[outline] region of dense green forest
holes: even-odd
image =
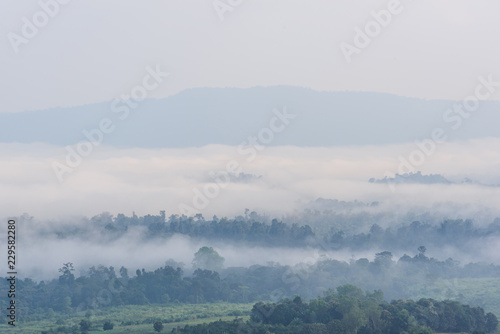
[[[184,333],[276,333],[306,333],[379,334],[383,333],[394,334],[404,333],[419,334],[425,334],[435,332],[447,333],[470,332],[492,332],[496,330],[498,323],[496,316],[491,313],[485,314],[481,308],[464,305],[454,301],[438,301],[431,299],[421,299],[416,302],[409,300],[395,300],[390,303],[384,302],[383,293],[379,290],[364,293],[358,287],[348,284],[326,291],[322,297],[305,302],[298,296],[292,299],[285,299],[277,303],[269,303],[259,302],[254,305],[251,314],[251,319],[246,323],[239,321],[226,322],[222,321],[194,326],[186,326],[177,332]]]
[[[112,333],[151,333],[167,328],[173,333],[293,333],[325,333],[360,334],[383,333],[392,334],[405,333],[416,334],[469,332],[478,334],[495,332],[498,325],[498,318],[491,312],[486,313],[482,308],[463,304],[450,300],[440,301],[428,298],[423,298],[417,301],[400,299],[386,302],[382,291],[365,292],[354,285],[347,284],[324,292],[322,296],[306,302],[299,296],[281,299],[277,302],[258,302],[247,308],[246,304],[211,303],[207,304],[185,304],[166,302],[155,304],[100,308],[84,311],[57,312],[51,311],[37,321],[30,320],[24,330],[0,325],[6,332],[51,334],[60,333],[93,333],[108,330]],[[35,328],[46,328],[37,332]]]
[[[172,215],[167,218],[164,211],[157,215],[135,216],[101,214],[79,224],[40,225],[33,229],[33,235],[55,240],[82,240],[92,237],[95,244],[120,244],[131,230],[141,231],[133,236],[143,243],[154,241],[168,242],[174,236],[181,235],[198,240],[206,244],[193,254],[191,264],[178,263],[166,254],[163,266],[154,269],[117,267],[96,264],[85,270],[75,268],[72,262],[62,263],[51,279],[17,278],[17,313],[19,322],[39,321],[117,307],[150,307],[170,305],[198,305],[212,303],[255,304],[248,323],[241,319],[194,325],[175,329],[184,333],[231,332],[252,326],[253,333],[371,333],[490,332],[495,330],[495,314],[500,314],[500,265],[481,261],[462,263],[452,258],[443,258],[435,246],[474,251],[473,244],[500,236],[500,219],[478,225],[471,220],[445,219],[437,223],[414,221],[383,227],[372,223],[381,217],[367,215],[365,223],[356,229],[341,229],[343,222],[363,219],[363,213],[344,214],[338,223],[325,223],[322,228],[290,222],[295,218],[272,219],[247,210],[244,215],[231,219],[214,217],[207,221],[201,214],[191,217]],[[300,259],[293,265],[285,265],[275,262],[245,266],[226,266],[224,257],[230,254],[220,253],[211,246],[221,242],[231,245],[249,247],[266,247],[268,252],[281,252],[285,249],[301,249],[310,256]],[[365,255],[342,260],[331,255],[340,250],[354,251]],[[0,307],[4,309],[9,305],[6,296],[0,296]],[[9,281],[0,280],[0,289],[7,292]],[[31,217],[23,216],[24,223],[34,225]],[[357,207],[360,203],[341,203],[338,205]],[[347,322],[356,320],[358,324],[353,327]],[[163,323],[175,320],[163,318]],[[8,321],[2,318],[0,324]]]
[[[41,317],[51,310],[61,312],[69,312],[107,306],[160,304],[170,302],[195,303],[224,301],[225,302],[244,303],[290,297],[297,294],[307,298],[317,297],[329,288],[348,283],[356,284],[366,290],[381,289],[389,299],[414,296],[417,292],[425,295],[425,289],[413,290],[420,285],[428,285],[440,279],[459,277],[473,277],[480,276],[499,277],[500,266],[477,264],[470,264],[463,267],[452,261],[438,261],[425,255],[424,247],[413,257],[406,255],[394,262],[391,252],[376,253],[373,261],[363,258],[349,263],[326,258],[309,265],[285,266],[278,265],[222,268],[223,259],[213,248],[203,247],[195,256],[193,263],[199,267],[191,274],[187,276],[180,267],[165,266],[152,271],[137,269],[132,275],[124,266],[117,271],[112,267],[99,266],[90,268],[85,276],[75,277],[72,263],[66,263],[59,270],[59,277],[55,280],[36,282],[29,278],[18,281],[18,292],[20,304],[20,315],[26,319]],[[454,298],[460,301],[467,301],[467,296],[458,295],[453,286],[447,286],[442,292],[442,298]],[[3,279],[0,287],[6,290],[8,282]],[[5,307],[8,300],[2,298],[0,306]],[[219,271],[204,269],[205,267],[217,267]],[[481,305],[481,301],[476,300],[476,304]]]

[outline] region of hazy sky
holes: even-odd
[[[368,91],[431,99],[461,100],[474,93],[480,76],[500,82],[500,45],[496,39],[500,29],[500,2],[493,0],[342,0],[59,0],[2,0],[0,7],[0,112],[17,112],[111,101],[133,92],[139,85],[148,86],[147,97],[162,98],[193,87],[242,87],[292,85],[323,91]],[[460,209],[442,212],[449,218],[474,218],[482,224],[491,224],[491,217],[499,217],[500,188],[466,184],[442,185],[400,185],[394,192],[384,184],[368,183],[369,178],[398,172],[399,156],[411,157],[416,148],[414,142],[373,146],[304,148],[288,146],[269,147],[250,162],[233,146],[212,145],[179,149],[117,149],[102,144],[60,183],[52,168],[54,161],[65,161],[65,147],[37,143],[25,144],[2,142],[0,146],[0,211],[5,216],[15,217],[25,212],[39,219],[62,220],[73,215],[92,216],[103,212],[150,215],[167,209],[167,215],[182,213],[181,205],[193,206],[207,217],[240,214],[247,208],[279,217],[319,197],[344,200],[379,201],[389,210],[405,212],[415,206],[423,210],[439,210],[441,205]],[[459,183],[465,176],[488,184],[500,184],[500,135],[440,145],[418,168],[425,174],[438,173]],[[25,261],[41,266],[40,273],[25,271],[36,276],[52,275],[61,262],[94,263],[96,258],[106,264],[119,263],[124,255],[134,267],[144,260],[134,247],[124,253],[117,243],[104,252],[69,242],[38,241],[25,249]],[[215,187],[211,172],[223,171],[232,160],[241,164],[243,172],[263,177],[247,183],[233,182],[204,204],[196,207],[197,192]],[[186,243],[186,251],[171,256],[189,263],[190,257],[200,245],[183,239],[171,241],[150,264],[156,266],[181,243]],[[268,116],[261,123],[254,112],[257,124],[271,124],[274,110],[269,109],[257,111]],[[241,133],[241,141],[260,129],[250,124],[248,133]],[[378,115],[370,126],[391,122]],[[224,118],[214,133],[232,125]],[[238,261],[228,257],[230,250],[221,249],[231,266]],[[489,99],[500,100],[500,88]],[[436,118],[445,115],[445,110],[436,110]],[[179,124],[191,132],[190,122]],[[257,258],[268,259],[259,249]],[[294,260],[303,257],[289,251]],[[138,138],[132,126],[131,137]],[[277,106],[285,103],[276,97]],[[306,122],[305,116],[295,122]],[[100,124],[98,118],[90,124]]]
[[[194,87],[241,87],[292,85],[323,91],[365,91],[390,93],[402,96],[460,101],[474,93],[480,76],[500,83],[500,45],[496,37],[500,31],[500,1],[488,0],[247,0],[21,0],[0,0],[0,112],[17,112],[104,102],[104,110],[115,117],[117,133],[127,130],[132,140],[139,140],[134,116],[128,120],[130,127],[123,126],[110,101],[137,92],[143,85],[148,98],[163,98]],[[500,188],[474,184],[432,185],[400,185],[394,190],[383,184],[368,183],[369,178],[382,178],[388,173],[397,174],[401,156],[409,160],[418,148],[413,142],[378,145],[323,147],[327,140],[314,147],[274,146],[266,148],[251,161],[235,147],[249,136],[267,129],[278,118],[271,107],[252,112],[236,106],[235,111],[245,112],[255,120],[244,124],[249,132],[241,131],[241,140],[227,145],[210,145],[180,149],[112,148],[106,140],[59,182],[53,168],[55,161],[68,161],[67,147],[37,143],[0,143],[0,218],[18,217],[25,212],[42,221],[71,221],[71,216],[92,216],[104,212],[146,215],[166,210],[168,215],[182,213],[187,205],[208,217],[241,215],[246,208],[278,218],[320,197],[351,201],[380,201],[383,209],[404,213],[410,210],[433,210],[451,218],[473,218],[477,224],[488,224],[499,215]],[[44,240],[29,235],[27,226],[23,248],[26,276],[53,277],[62,262],[75,262],[82,269],[91,264],[160,266],[167,256],[189,263],[200,242],[177,237],[161,246],[153,244],[147,246],[123,239],[103,247],[97,243],[81,246],[81,242]],[[465,176],[485,184],[500,184],[500,131],[482,138],[437,145],[418,167],[424,174],[437,173],[459,183]],[[214,189],[213,173],[225,171],[230,161],[237,161],[243,172],[261,177],[248,182],[232,182],[200,206],[197,193]],[[347,122],[347,109],[339,108],[339,116],[326,119],[304,112],[294,122],[301,126],[309,121],[356,127],[358,122]],[[305,258],[301,252],[288,250],[270,258],[268,249],[253,249],[254,258],[292,264]],[[37,123],[17,129],[8,122],[4,133],[35,130],[57,135],[65,119],[45,117],[58,127],[51,131]],[[359,121],[385,134],[383,124],[395,125],[392,117],[384,117],[373,108],[375,117]],[[214,126],[197,119],[208,131],[221,132],[243,119],[223,118],[219,113]],[[240,262],[232,246],[218,245],[229,266],[253,262]],[[487,245],[484,259],[500,262],[496,238]],[[172,123],[187,134],[196,132],[191,122],[172,116]],[[436,110],[436,122],[425,134],[442,125],[451,137],[454,132],[441,119],[446,110]],[[102,123],[91,118],[75,135],[84,138],[82,132]],[[283,107],[284,99],[265,90],[274,105]],[[417,127],[411,116],[404,127]],[[474,125],[484,114],[463,123]],[[412,113],[412,108],[394,108],[403,113]],[[500,100],[500,88],[489,99]],[[333,135],[330,127],[324,133],[325,138]],[[248,250],[238,248],[238,256]],[[298,106],[289,104],[291,113]],[[154,254],[145,260],[143,254]],[[370,130],[359,134],[369,136]]]
[[[0,84],[2,113],[109,101],[131,93],[139,85],[156,86],[147,92],[149,97],[161,98],[192,87],[245,87],[276,85],[293,85],[331,91],[341,90],[387,92],[406,96],[461,100],[473,93],[480,75],[500,82],[500,46],[493,37],[500,31],[500,3],[493,1],[398,1],[264,0],[81,1],[55,0],[25,1],[3,0],[0,12]],[[95,150],[64,184],[59,183],[51,168],[52,161],[64,159],[66,151],[61,147],[32,145],[2,144],[0,185],[7,190],[0,206],[8,214],[17,215],[23,212],[45,217],[75,213],[91,215],[104,211],[154,213],[165,208],[178,213],[179,204],[193,200],[193,188],[206,186],[209,172],[218,170],[232,159],[242,159],[233,148],[208,147],[201,150],[114,150],[104,147]],[[387,188],[366,184],[369,177],[382,178],[385,172],[397,172],[398,156],[407,156],[416,146],[405,146],[340,148],[357,155],[354,159],[345,158],[340,150],[321,151],[280,148],[272,150],[243,171],[264,176],[264,181],[255,185],[234,185],[201,211],[208,213],[234,214],[249,206],[255,209],[286,211],[292,202],[326,197],[350,200],[361,199],[412,200],[417,189],[402,188],[406,195],[387,193]],[[490,177],[488,181],[498,183],[498,139],[461,143],[451,151],[439,150],[420,167],[422,171],[454,176]],[[456,191],[448,187],[436,193],[466,203],[472,187]],[[498,189],[478,189],[474,201],[498,200]],[[159,84],[143,79],[154,71],[163,73]],[[422,190],[420,196],[428,202],[442,199],[427,197],[428,190]],[[491,99],[500,99],[499,88]],[[370,159],[372,152],[378,152],[382,155]],[[464,151],[470,156],[465,162]]]
[[[206,0],[134,1],[130,0],[98,1],[64,1],[55,8],[52,0],[3,0],[0,12],[0,84],[2,113],[110,101],[142,81],[147,66],[158,66],[171,74],[162,85],[150,93],[150,97],[164,97],[191,87],[250,87],[260,85],[297,85],[322,90],[344,90],[388,92],[406,96],[460,100],[473,89],[479,75],[491,74],[500,79],[498,68],[500,48],[494,37],[500,30],[498,15],[500,3],[496,1],[433,0],[417,1],[402,0],[397,7],[391,1],[273,0]],[[355,46],[356,28],[375,27],[372,12],[386,9],[395,6],[389,23],[372,32],[369,45],[362,45],[348,63],[340,48],[342,42]],[[53,17],[41,13],[43,3],[53,3],[48,7]],[[40,26],[34,31],[28,28],[34,22]],[[214,2],[222,10],[227,9],[221,15],[214,7]],[[498,92],[492,98],[496,99],[500,96]]]

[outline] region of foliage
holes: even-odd
[[[127,306],[111,307],[95,310],[91,318],[92,327],[89,333],[97,332],[99,327],[102,331],[105,322],[109,321],[114,324],[114,329],[107,332],[116,333],[142,334],[154,332],[153,325],[155,321],[162,321],[164,328],[163,332],[168,332],[179,326],[183,327],[187,324],[192,326],[217,320],[232,321],[236,317],[229,314],[238,313],[243,315],[240,319],[247,319],[253,304],[235,304],[223,303],[201,304],[186,304],[172,303],[167,306],[152,305],[142,306]],[[83,319],[87,319],[84,311],[70,314],[64,314],[60,312],[54,312],[51,318],[43,317],[36,321],[28,320],[21,321],[14,327],[4,324],[0,324],[0,333],[13,334],[39,334],[43,331],[47,334],[75,333],[81,334],[79,323]]]
[[[90,330],[90,329],[92,325],[90,320],[86,319],[82,319],[79,324],[80,328],[80,329],[82,332],[86,332],[86,331]]]
[[[253,306],[250,320],[245,325],[241,321],[225,322],[219,321],[214,323],[199,325],[194,327],[186,326],[179,332],[184,333],[198,333],[219,332],[234,333],[251,331],[258,333],[322,333],[357,334],[379,334],[383,333],[392,334],[406,333],[417,334],[429,334],[434,331],[444,333],[469,332],[493,332],[496,328],[497,321],[495,316],[489,312],[486,316],[483,309],[462,304],[452,301],[438,301],[431,299],[422,299],[417,302],[410,300],[395,300],[390,303],[385,302],[378,298],[379,292],[369,293],[364,293],[358,288],[352,285],[339,286],[336,290],[328,290],[323,297],[312,300],[308,303],[303,302],[301,298],[285,299],[277,303],[268,303],[258,302]]]
[[[197,269],[204,269],[216,271],[221,270],[225,259],[222,257],[211,247],[204,246],[197,251],[194,256],[193,263],[193,267]]]
[[[76,310],[86,311],[110,306],[164,304],[170,302],[199,303],[223,301],[241,303],[255,302],[259,300],[271,300],[278,290],[282,297],[291,297],[298,294],[308,299],[319,295],[325,288],[350,283],[360,286],[362,290],[348,289],[341,294],[359,297],[363,290],[382,290],[389,299],[430,297],[437,299],[452,299],[485,308],[489,312],[499,312],[500,287],[498,278],[459,278],[478,274],[495,277],[500,276],[500,267],[486,264],[470,264],[462,267],[452,260],[440,261],[424,255],[421,248],[414,258],[406,255],[395,261],[391,252],[385,251],[377,253],[374,260],[362,259],[345,262],[324,258],[311,265],[282,266],[277,264],[265,266],[257,265],[246,268],[229,268],[218,270],[196,269],[192,274],[186,276],[181,268],[166,266],[150,271],[136,269],[137,276],[129,276],[127,268],[120,268],[118,277],[113,267],[91,267],[85,275],[75,279],[70,269],[61,271],[59,279],[37,283],[28,278],[16,281],[22,320],[27,320],[31,317],[48,317],[54,312],[70,314]],[[0,307],[6,307],[8,302],[5,295],[0,297]],[[7,280],[0,280],[0,289],[7,291]],[[66,263],[63,268],[70,268]]]
[[[116,272],[114,267],[94,266],[76,278],[72,262],[64,263],[57,279],[36,282],[29,278],[18,279],[16,286],[18,298],[19,320],[23,322],[54,318],[56,314],[67,316],[89,311],[89,316],[99,310],[127,305],[150,307],[172,303],[190,303],[194,304],[226,302],[241,303],[276,300],[276,295],[280,298],[295,298],[289,303],[276,304],[273,317],[280,319],[275,325],[310,331],[317,330],[359,332],[369,324],[376,323],[377,328],[400,321],[400,326],[412,326],[416,320],[422,331],[441,323],[440,329],[465,328],[470,325],[490,331],[497,326],[496,317],[488,313],[482,318],[475,313],[500,311],[500,266],[486,263],[471,263],[463,265],[450,258],[444,261],[433,258],[435,251],[429,246],[441,243],[446,246],[468,248],[470,242],[500,236],[500,218],[490,225],[476,226],[469,220],[445,220],[435,224],[417,221],[385,228],[375,224],[363,231],[338,228],[349,220],[375,219],[371,216],[350,216],[334,215],[338,221],[324,223],[331,228],[322,232],[308,224],[311,218],[319,219],[324,216],[312,210],[298,223],[290,223],[296,218],[268,219],[253,212],[231,219],[215,217],[207,221],[200,215],[192,217],[171,215],[168,219],[163,211],[160,215],[132,216],[103,214],[90,219],[88,226],[65,230],[58,226],[46,233],[56,233],[59,239],[76,237],[89,231],[100,231],[106,240],[121,237],[131,227],[141,226],[145,229],[144,242],[179,234],[238,244],[295,247],[321,247],[325,251],[343,249],[362,251],[377,248],[372,260],[365,258],[342,261],[320,256],[315,263],[290,266],[275,264],[223,268],[224,258],[209,246],[201,247],[193,259],[194,270],[186,272],[172,262],[151,271],[139,268],[132,270],[122,267]],[[382,307],[382,292],[389,299],[449,300],[438,305],[444,310],[443,320],[426,314],[421,318],[405,307],[396,311]],[[327,299],[313,299],[332,286],[341,286],[340,290],[329,291],[345,308],[326,308]],[[360,305],[356,301],[368,297],[363,291],[378,289],[370,295],[371,305]],[[78,330],[79,323],[57,324],[58,328]],[[303,321],[306,304],[316,322]],[[6,309],[8,301],[5,294],[0,299],[0,308]],[[7,280],[0,280],[0,290],[8,291]],[[471,304],[470,310],[460,307],[462,303]],[[295,299],[298,294],[309,304]],[[394,254],[402,254],[403,249],[406,253],[398,259]],[[459,314],[454,319],[446,314]],[[418,323],[425,318],[425,326]],[[478,324],[472,324],[473,317]]]
[[[162,322],[160,321],[156,321],[153,325],[153,327],[156,332],[160,332],[162,331],[164,327]]]
[[[114,328],[114,324],[110,321],[108,320],[106,321],[105,321],[103,325],[103,329],[104,331],[111,330]]]

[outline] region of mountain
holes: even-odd
[[[285,106],[287,112],[296,116],[284,130],[269,137],[269,131],[260,133],[270,145],[325,146],[346,145],[374,145],[407,142],[429,138],[433,128],[443,128],[449,140],[462,140],[500,135],[496,124],[500,124],[499,102],[481,102],[479,109],[456,130],[451,127],[456,123],[443,121],[444,112],[458,102],[439,100],[424,100],[379,93],[359,92],[320,92],[305,88],[285,86],[245,88],[202,88],[190,89],[163,99],[149,99],[139,102],[134,110],[121,101],[93,104],[75,107],[12,113],[0,112],[0,142],[15,142],[26,143],[39,142],[61,145],[73,144],[86,139],[81,131],[98,128],[101,120],[107,117],[115,128],[112,132],[104,135],[104,143],[120,147],[139,147],[150,148],[167,147],[178,148],[215,144],[240,145],[250,136],[257,136],[262,129],[268,128],[274,116],[273,108],[282,111]],[[122,120],[119,116],[124,116],[128,107],[130,114]]]

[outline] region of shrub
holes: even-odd
[[[156,321],[158,322],[155,322],[153,326],[155,331],[160,332],[163,330],[163,326],[164,327],[162,322],[160,321]]]
[[[103,329],[104,331],[111,330],[114,328],[114,324],[110,321],[108,320],[106,321],[105,321],[103,325]]]

